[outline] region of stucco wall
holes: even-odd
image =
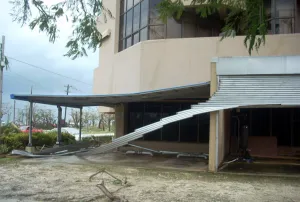
[[[100,94],[109,93],[125,93],[134,92],[164,88],[175,86],[186,85],[209,81],[210,79],[210,63],[213,57],[242,56],[248,56],[248,52],[243,43],[244,37],[241,36],[233,38],[229,38],[221,41],[219,37],[172,39],[147,41],[139,43],[121,52],[117,53],[110,52],[109,57],[106,49],[101,48],[100,53],[100,67],[95,70],[94,81],[94,93]],[[253,50],[253,56],[269,56],[292,55],[300,55],[300,34],[292,34],[288,35],[268,35],[266,45],[261,47],[258,53]]]

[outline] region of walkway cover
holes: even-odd
[[[200,95],[202,97],[209,97],[209,82],[202,83],[191,85],[177,87],[158,90],[153,91],[149,91],[137,93],[120,94],[98,95],[36,95],[22,95],[12,94],[10,99],[13,99],[31,102],[45,104],[63,106],[78,108],[86,106],[100,106],[113,107],[117,104],[121,103],[136,102],[142,102],[151,101],[166,100],[179,99],[196,98]]]

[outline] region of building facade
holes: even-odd
[[[244,36],[238,36],[220,41],[221,30],[227,13],[222,11],[205,19],[200,18],[192,7],[186,1],[187,9],[179,20],[171,18],[165,24],[159,19],[156,6],[161,0],[103,0],[104,5],[112,12],[113,18],[99,17],[98,27],[101,33],[111,33],[103,41],[100,49],[99,66],[94,73],[94,94],[122,94],[146,92],[162,89],[170,89],[182,86],[187,86],[210,82],[210,92],[205,90],[201,93],[189,94],[185,97],[178,95],[178,98],[166,99],[160,98],[156,100],[120,103],[114,109],[116,116],[116,137],[120,137],[134,131],[136,129],[158,121],[163,118],[173,115],[180,111],[188,109],[195,104],[207,101],[215,91],[213,89],[215,76],[212,59],[222,57],[242,57],[249,56],[248,52],[244,45]],[[167,125],[146,135],[133,143],[137,145],[157,150],[162,150],[201,153],[212,153],[211,142],[213,115],[206,113]],[[265,6],[270,17],[266,44],[260,48],[258,52],[253,52],[252,57],[287,56],[300,55],[300,0],[266,0]],[[280,122],[275,117],[282,116],[292,117],[296,110],[292,109],[284,110],[258,109],[250,108],[234,111],[225,110],[221,113],[224,120],[222,130],[227,138],[222,144],[223,154],[216,166],[211,164],[210,170],[214,171],[225,155],[234,150],[234,134],[238,134],[235,118],[242,111],[247,116],[251,123],[250,136],[263,137],[275,130],[278,134],[273,135],[280,144],[276,143],[281,146],[300,147],[300,139],[291,144],[289,139],[284,137],[271,123]],[[290,128],[291,122],[285,123],[284,127]],[[103,111],[111,111],[107,108],[99,108]]]

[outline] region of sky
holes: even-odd
[[[64,21],[59,21],[59,26],[60,30],[59,37],[54,44],[50,43],[45,33],[41,33],[37,30],[30,30],[27,25],[22,26],[16,22],[13,22],[10,15],[12,6],[8,0],[2,0],[0,8],[0,36],[4,35],[6,37],[5,48],[5,55],[9,58],[10,68],[4,71],[3,92],[3,100],[4,106],[13,106],[13,100],[10,99],[10,94],[30,94],[31,86],[33,89],[33,94],[49,94],[54,95],[65,94],[66,85],[71,84],[70,94],[92,94],[93,74],[94,69],[98,67],[99,55],[99,49],[95,52],[89,51],[88,56],[74,60],[67,57],[63,56],[67,51],[65,45],[71,32],[71,25]],[[24,108],[26,102],[16,101],[16,110]],[[63,75],[61,76],[39,69],[42,68]],[[16,60],[31,64],[38,67],[38,69],[17,61]],[[75,78],[74,80],[66,78],[67,77]],[[49,108],[55,110],[55,107]],[[7,117],[2,118],[7,120]]]

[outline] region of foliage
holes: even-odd
[[[78,110],[73,109],[72,108],[71,113],[70,115],[75,126],[76,127],[78,128],[79,126],[80,118],[80,114]]]
[[[9,150],[6,144],[0,144],[0,154],[5,154],[9,152]]]
[[[13,19],[22,25],[29,23],[29,27],[32,29],[38,28],[40,32],[45,32],[48,36],[50,42],[54,43],[58,36],[59,30],[57,24],[60,18],[64,18],[68,21],[71,21],[73,26],[73,30],[69,40],[66,45],[69,50],[65,55],[73,59],[87,55],[86,48],[90,48],[95,51],[101,43],[102,39],[101,35],[96,26],[98,16],[103,15],[105,20],[109,17],[113,17],[110,11],[104,7],[101,0],[66,0],[48,7],[43,0],[12,0],[11,3],[13,4],[12,13]],[[32,18],[32,8],[39,14],[37,16]]]
[[[263,0],[243,0],[239,1],[235,0],[192,0],[191,5],[196,8],[196,12],[200,14],[200,17],[205,18],[210,15],[217,13],[222,9],[226,8],[228,12],[228,15],[225,20],[225,25],[222,30],[224,34],[222,39],[229,37],[234,37],[237,33],[246,35],[244,41],[244,43],[247,48],[250,56],[254,47],[257,51],[261,45],[261,44],[265,44],[265,36],[267,33],[267,16],[265,11],[264,4]],[[158,10],[160,14],[160,18],[165,21],[170,17],[180,18],[185,9],[182,0],[163,0],[158,6]]]
[[[99,145],[102,144],[110,143],[112,138],[113,137],[107,136],[97,137],[93,136],[91,137],[86,137],[82,138],[83,143],[84,142],[88,142]]]
[[[55,122],[55,117],[53,113],[50,109],[44,109],[35,107],[33,111],[34,114],[33,119],[34,126],[38,128],[48,129],[52,129],[56,121]]]
[[[34,104],[33,107],[33,127],[44,129],[52,129],[54,124],[56,124],[56,118],[52,110],[42,107],[36,104]],[[16,118],[16,122],[23,126],[24,122],[26,125],[29,125],[30,114],[29,113],[29,105],[27,105],[24,110],[18,110],[18,112]]]
[[[108,17],[113,18],[112,13],[103,4],[101,0],[65,0],[57,4],[49,6],[45,5],[44,0],[12,0],[13,7],[12,10],[13,19],[23,25],[29,22],[29,27],[32,29],[38,28],[40,32],[45,32],[49,37],[49,41],[54,43],[58,36],[59,30],[57,24],[59,19],[64,18],[68,21],[70,20],[73,26],[72,34],[69,41],[65,44],[69,51],[64,55],[74,59],[87,55],[86,48],[95,50],[101,45],[102,39],[101,35],[96,26],[97,22],[97,17],[103,16],[105,23]],[[263,0],[191,0],[191,6],[195,7],[196,11],[204,18],[225,8],[229,11],[223,29],[224,34],[222,40],[227,37],[233,37],[237,34],[241,33],[246,35],[244,43],[250,55],[255,47],[257,51],[261,44],[265,44],[265,36],[267,33],[267,19],[264,7]],[[169,17],[173,17],[180,18],[185,9],[183,2],[185,0],[162,0],[158,6],[158,10],[161,18],[165,20]],[[32,8],[39,14],[32,18]]]
[[[9,151],[13,150],[14,149],[24,149],[28,144],[28,134],[26,133],[12,133],[1,137],[1,141],[5,144],[6,144]],[[36,146],[41,146],[45,145],[48,146],[52,146],[56,143],[57,133],[53,132],[54,133],[33,133],[32,137],[33,145]],[[69,144],[73,144],[76,142],[75,137],[67,133],[62,133],[62,141],[65,145]]]
[[[1,132],[5,135],[7,135],[11,133],[19,133],[20,131],[15,125],[11,124],[5,124],[7,125],[1,126]]]

